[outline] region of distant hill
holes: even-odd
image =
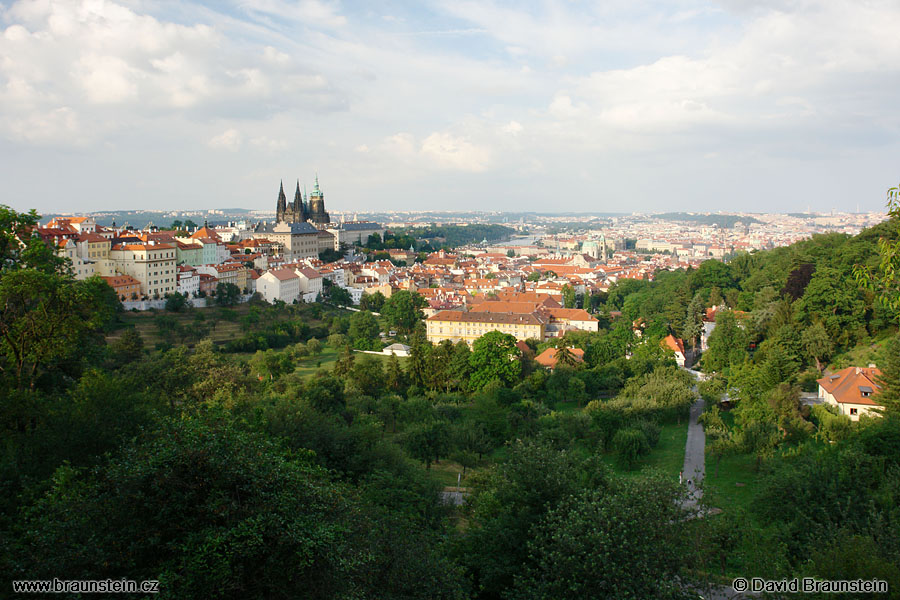
[[[724,228],[730,228],[734,227],[735,223],[740,222],[745,224],[758,223],[763,223],[752,216],[694,213],[674,212],[670,213],[653,214],[652,217],[664,220],[693,222],[708,225],[715,225]]]

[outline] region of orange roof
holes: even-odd
[[[881,406],[870,397],[882,389],[877,382],[882,372],[876,368],[867,368],[849,367],[817,380],[820,386],[833,396],[836,402],[876,406]],[[870,394],[864,397],[864,393]]]
[[[536,362],[546,367],[553,368],[557,365],[558,360],[557,355],[558,349],[550,347],[546,349],[535,358]],[[576,362],[584,362],[584,350],[577,348],[569,348],[569,350],[573,356]]]
[[[592,321],[596,323],[597,319],[591,316],[587,311],[580,309],[554,308],[553,307],[544,309],[554,318],[559,319],[563,319],[571,321]]]
[[[673,335],[669,334],[662,341],[661,339],[660,345],[666,348],[670,349],[674,352],[684,354],[684,345],[682,340],[674,337]]]
[[[136,279],[128,275],[117,275],[115,276],[101,276],[111,287],[116,288],[136,285],[140,285],[140,282]]]
[[[292,269],[286,268],[282,268],[282,269],[267,271],[272,275],[280,281],[284,281],[292,279],[300,279],[297,275]]]
[[[480,323],[519,324],[530,325],[539,325],[545,322],[537,313],[524,314],[502,313],[474,313],[448,310],[435,314],[426,320],[431,321],[463,322]]]
[[[531,302],[516,302],[488,300],[483,302],[472,305],[471,312],[511,313],[520,314],[529,314],[534,312],[540,308],[539,304]]]
[[[191,239],[211,238],[214,240],[219,241],[219,236],[214,230],[204,226],[191,235]]]

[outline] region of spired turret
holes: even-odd
[[[317,175],[316,175],[314,188],[309,198],[309,219],[315,224],[328,224],[330,221],[330,216],[325,210],[324,196],[320,188]]]

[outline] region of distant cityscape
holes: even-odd
[[[259,291],[268,301],[314,301],[323,290],[323,280],[347,290],[356,305],[364,294],[380,292],[389,298],[392,289],[420,290],[434,310],[457,308],[474,296],[502,292],[533,292],[559,295],[566,284],[579,295],[603,292],[620,279],[653,279],[657,271],[694,267],[708,259],[726,259],[734,254],[786,246],[816,234],[833,233],[853,235],[888,218],[885,213],[809,213],[777,214],[744,213],[590,214],[565,213],[553,214],[484,212],[326,212],[324,195],[316,178],[314,190],[307,196],[297,183],[293,201],[288,204],[282,183],[270,210],[225,209],[185,211],[121,211],[47,215],[38,233],[71,260],[76,279],[101,274],[118,292],[122,300],[147,308],[171,292],[201,299],[221,282],[232,283],[248,296]],[[413,247],[382,247],[377,255],[368,245],[396,232],[424,226],[464,226],[501,225],[502,237],[449,248],[439,238],[426,246],[414,239]]]

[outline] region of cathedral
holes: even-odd
[[[308,197],[308,201],[304,201],[298,181],[293,202],[287,203],[282,181],[276,207],[276,219],[278,223],[304,223],[309,221],[316,225],[327,225],[330,221],[330,215],[325,211],[324,196],[320,189],[317,176],[316,176],[314,189]]]

